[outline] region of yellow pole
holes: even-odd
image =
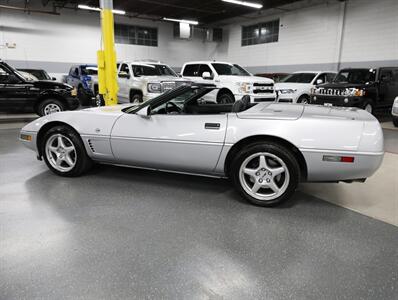
[[[114,40],[114,22],[112,8],[113,10],[113,5],[112,0],[100,0],[101,12],[102,44],[103,48],[97,52],[98,72],[99,94],[102,95],[105,101],[105,105],[115,105],[118,103],[117,98],[118,87],[117,83],[116,54]]]

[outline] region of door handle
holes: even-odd
[[[205,123],[205,129],[211,129],[216,130],[220,129],[220,123]]]

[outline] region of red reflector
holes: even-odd
[[[353,163],[354,161],[354,157],[352,157],[342,156],[340,161],[342,162],[349,163]]]

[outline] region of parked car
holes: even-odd
[[[76,109],[79,105],[79,101],[76,96],[77,92],[72,86],[62,83],[50,81],[45,81],[35,80],[33,76],[29,74],[25,75],[4,62],[0,61],[0,111],[6,112],[15,111],[24,111],[35,112],[41,116],[50,114],[56,112]]]
[[[41,69],[19,69],[17,70],[32,74],[34,76],[39,80],[54,80],[55,82],[56,78],[54,77],[50,77],[48,73],[45,70]]]
[[[398,96],[397,96],[394,101],[392,108],[392,111],[393,123],[395,127],[398,127]]]
[[[371,113],[378,109],[390,109],[396,96],[398,95],[398,67],[384,67],[382,68],[373,68],[369,69],[365,68],[342,69],[331,83],[321,85],[314,89],[311,101],[311,103],[337,106],[356,107],[364,109]]]
[[[255,76],[263,77],[271,79],[276,83],[281,81],[283,79],[289,75],[291,74],[289,73],[257,73],[259,74],[255,74]]]
[[[68,84],[76,88],[77,90],[78,96],[83,106],[88,106],[92,104],[94,100],[93,83],[97,81],[98,69],[96,65],[91,65],[87,64],[85,65],[75,65],[71,67],[68,75],[66,76],[65,81]]]
[[[247,200],[257,205],[270,206],[277,205],[291,197],[300,181],[358,181],[362,182],[379,168],[383,158],[383,136],[380,124],[371,114],[359,109],[346,109],[283,103],[250,103],[250,96],[246,96],[232,104],[219,104],[215,101],[208,102],[204,100],[205,96],[218,89],[214,85],[194,83],[177,88],[142,104],[92,108],[43,117],[27,125],[21,130],[20,139],[27,147],[35,151],[39,159],[43,158],[50,170],[61,176],[79,176],[89,169],[93,161],[176,172],[231,178],[237,189]]]
[[[134,62],[121,62],[118,69],[118,83],[119,87],[118,98],[119,103],[140,103],[158,96],[163,93],[187,82],[187,81],[179,77],[174,70],[165,64],[159,62],[149,61],[136,61]]]
[[[303,72],[295,72],[287,76],[279,82],[275,84],[275,88],[278,94],[278,102],[303,103],[309,103],[310,101],[311,90],[317,85],[330,82],[333,80],[336,75],[336,72],[326,71],[307,71]]]
[[[274,90],[274,81],[268,78],[258,77],[254,76],[239,65],[224,62],[210,61],[198,61],[185,63],[182,69],[182,76],[196,82],[207,83],[211,83],[216,85],[218,89],[217,94],[215,98],[218,103],[232,103],[240,99],[245,95],[249,95],[252,102],[264,102],[275,101],[276,97],[276,94]]]

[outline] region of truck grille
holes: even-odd
[[[318,95],[336,96],[345,96],[346,94],[346,90],[341,89],[323,88],[319,88],[315,90],[315,94]]]
[[[274,84],[272,83],[253,83],[253,93],[256,94],[270,94],[274,93]]]

